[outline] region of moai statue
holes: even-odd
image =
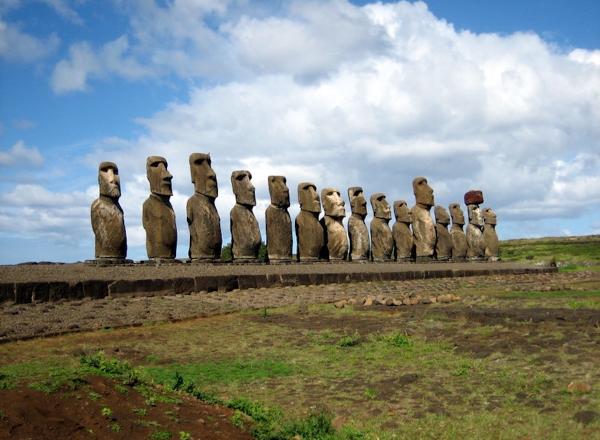
[[[490,208],[483,209],[484,228],[483,232],[484,252],[486,260],[491,261],[499,261],[499,240],[496,231],[497,217],[495,212]]]
[[[292,257],[292,232],[291,219],[288,210],[290,203],[289,190],[286,184],[287,182],[285,176],[268,176],[268,184],[271,202],[265,213],[266,221],[267,249],[269,262],[274,263],[283,263],[290,262]]]
[[[483,219],[480,210],[479,205],[484,202],[482,191],[472,190],[464,194],[464,201],[467,206],[469,222],[466,232],[466,236],[468,248],[467,253],[467,259],[471,261],[476,261],[483,260],[485,252],[485,247],[483,239]]]
[[[463,212],[459,203],[453,203],[449,205],[449,209],[452,221],[452,225],[450,230],[450,234],[452,241],[452,261],[464,261],[466,258],[468,248],[467,241],[463,228],[465,221]]]
[[[236,198],[236,205],[231,209],[230,216],[230,222],[232,246],[232,255],[234,260],[257,260],[261,242],[261,238],[259,226],[252,209],[256,204],[255,189],[251,182],[252,176],[250,172],[245,170],[233,171],[231,177],[232,188]]]
[[[362,187],[352,187],[348,189],[348,195],[350,202],[352,214],[348,221],[348,231],[350,246],[350,257],[351,261],[368,261],[370,245],[369,234],[365,221],[367,213],[367,204]]]
[[[167,168],[168,164],[164,157],[156,156],[147,157],[146,167],[151,193],[143,205],[143,212],[142,219],[144,228],[146,232],[146,246],[148,257],[152,259],[174,259],[176,255],[177,233],[175,214],[170,201],[172,194],[172,177]]]
[[[298,198],[301,210],[295,220],[295,227],[297,243],[297,257],[299,261],[317,261],[321,254],[324,243],[324,230],[318,219],[321,208],[320,200],[314,184],[307,182],[303,182],[298,185]]]
[[[371,205],[374,213],[374,217],[370,224],[372,260],[376,262],[388,261],[392,260],[394,241],[391,230],[388,223],[391,219],[391,210],[384,193],[374,193],[370,198]]]
[[[218,187],[216,175],[211,166],[210,154],[198,153],[192,153],[189,157],[192,183],[194,184],[194,195],[188,199],[186,210],[190,234],[189,258],[193,261],[212,261],[220,259],[222,240],[220,218],[215,205],[215,200],[218,195]]]
[[[395,247],[396,260],[400,262],[407,262],[412,260],[414,245],[413,234],[410,228],[412,221],[412,214],[405,200],[394,201],[394,212],[396,220],[392,228]]]
[[[117,164],[111,162],[101,162],[99,166],[98,176],[99,190],[99,197],[91,204],[91,220],[92,226],[95,236],[95,258],[101,260],[114,260],[117,262],[126,258],[127,246],[127,242],[123,211],[118,201],[121,195],[120,186],[120,181]]]
[[[427,261],[433,258],[435,249],[436,237],[435,226],[430,214],[430,210],[434,203],[433,189],[429,186],[426,177],[416,177],[412,182],[416,203],[412,209],[412,215],[413,221],[412,226],[415,245],[416,261]]]
[[[435,226],[436,232],[436,239],[435,254],[438,261],[446,261],[450,260],[452,253],[452,239],[448,230],[448,226],[450,222],[450,218],[448,212],[440,205],[434,207],[434,212],[436,224]]]
[[[349,246],[347,233],[342,222],[345,215],[345,203],[341,197],[340,192],[334,188],[326,188],[321,191],[321,198],[323,207],[324,215],[320,222],[324,231],[324,244],[322,252],[323,257],[333,261],[346,260]]]

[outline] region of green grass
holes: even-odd
[[[502,259],[506,261],[543,261],[548,262],[552,260],[556,261],[559,265],[561,271],[596,270],[600,270],[600,236],[587,236],[585,237],[534,239],[512,240],[504,241],[500,243],[500,254]]]
[[[502,293],[497,296],[508,298],[522,298],[531,299],[554,298],[600,298],[600,290],[584,291],[562,290],[558,290],[554,291],[517,291]]]

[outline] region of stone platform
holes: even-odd
[[[102,267],[86,264],[28,264],[8,266],[0,266],[0,302],[8,301],[20,304],[35,302],[69,299],[186,294],[193,292],[231,291],[237,289],[260,288],[372,281],[391,281],[488,275],[550,273],[558,271],[555,267],[538,266],[519,263],[499,262],[438,263],[325,263],[273,265],[263,264],[242,265],[222,264],[184,264],[151,266],[147,264],[129,264]]]

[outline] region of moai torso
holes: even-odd
[[[292,230],[291,219],[287,209],[290,205],[289,190],[286,184],[287,182],[285,176],[269,176],[268,179],[271,202],[265,213],[267,241],[267,250],[269,261],[273,263],[290,262],[292,257]]]
[[[127,245],[126,233],[124,221],[124,217],[122,209],[117,201],[107,197],[101,196],[92,203],[91,208],[91,218],[92,226],[95,236],[95,258],[108,258],[123,259],[126,257]]]
[[[230,213],[230,222],[232,245],[232,254],[234,260],[257,260],[261,242],[261,237],[258,223],[252,209],[256,204],[254,187],[251,182],[252,175],[249,171],[243,170],[232,172],[231,180],[234,193],[236,197],[236,204],[232,209]]]
[[[320,200],[315,185],[309,182],[303,182],[298,185],[298,198],[301,210],[295,220],[295,227],[297,243],[297,257],[299,261],[314,261],[318,260],[322,254],[325,240],[324,230],[318,218],[321,208]]]
[[[374,214],[374,217],[370,224],[371,242],[371,248],[372,260],[378,262],[392,260],[394,244],[392,232],[389,226],[389,222],[391,218],[391,211],[384,194],[380,193],[376,193],[371,196],[371,202]]]
[[[430,214],[430,210],[434,203],[433,189],[429,186],[426,178],[422,177],[416,177],[413,181],[413,191],[415,195],[416,205],[411,209],[413,222],[412,226],[415,245],[416,260],[428,260],[433,258],[434,254],[436,239],[436,233],[433,220]]]
[[[450,217],[446,211],[442,206],[436,206],[434,211],[436,222],[435,229],[436,227],[436,237],[435,254],[438,261],[446,261],[451,258],[452,250],[452,240],[448,229],[448,225],[450,221]]]
[[[206,260],[208,261],[220,259],[222,243],[222,237],[220,221],[220,217],[214,204],[214,200],[204,195],[196,193],[188,199],[186,211],[190,234],[190,240],[189,257],[193,260]]]
[[[448,207],[452,221],[452,225],[450,230],[450,234],[452,242],[452,260],[459,261],[465,260],[468,248],[465,234],[463,230],[464,222],[465,224],[464,214],[458,203],[451,203]]]
[[[192,153],[189,158],[191,176],[195,193],[188,199],[186,208],[187,220],[190,234],[189,257],[192,261],[212,261],[220,259],[222,240],[220,217],[215,206],[215,200],[218,196],[218,188],[216,175],[211,166],[211,159],[210,154],[198,153]]]
[[[261,242],[261,237],[258,223],[251,209],[244,205],[236,204],[232,209],[230,213],[230,218],[232,245],[233,260],[240,259],[244,260],[249,259],[257,259]]]
[[[495,212],[490,208],[483,209],[484,225],[483,235],[484,247],[484,252],[486,260],[491,261],[499,261],[499,242],[496,230],[496,225],[497,221]]]
[[[167,168],[167,162],[165,158],[158,156],[149,156],[146,163],[147,177],[150,184],[151,194],[143,205],[142,221],[146,234],[146,246],[148,257],[152,259],[174,259],[176,255],[177,237],[176,221],[174,211],[169,200],[172,195],[172,187],[171,183],[172,177]]]
[[[321,199],[324,212],[324,216],[320,222],[323,228],[324,236],[323,257],[327,259],[337,261],[346,259],[349,247],[347,234],[342,221],[345,215],[345,204],[338,190],[334,188],[324,188],[321,193]]]
[[[143,226],[146,232],[146,246],[148,257],[151,259],[159,258],[172,259],[176,257],[177,234],[176,221],[174,211],[168,199],[152,194],[151,194],[143,205]]]
[[[352,214],[348,221],[348,229],[350,256],[351,261],[367,261],[369,258],[369,252],[370,242],[368,229],[364,220],[367,214],[367,204],[362,187],[350,187],[348,191]]]
[[[301,210],[295,220],[295,226],[297,242],[297,256],[300,261],[315,261],[319,259],[324,245],[324,231],[322,226],[318,219],[318,213],[315,213]]]
[[[466,236],[468,248],[467,253],[467,259],[474,261],[483,259],[485,252],[485,244],[483,238],[483,219],[480,211],[479,204],[483,203],[483,196],[480,190],[471,190],[466,193],[464,197],[465,204],[467,205],[469,222],[466,231]]]
[[[414,245],[413,234],[410,228],[410,224],[412,223],[412,215],[409,208],[404,200],[394,201],[394,210],[396,221],[392,227],[392,231],[395,248],[395,257],[397,261],[403,262],[410,261],[413,255]]]

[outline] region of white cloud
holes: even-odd
[[[35,123],[32,121],[28,119],[15,119],[13,120],[12,121],[12,125],[15,129],[20,130],[27,130],[31,129],[35,127]]]
[[[84,21],[78,13],[69,5],[67,1],[63,0],[38,0],[50,7],[59,15],[65,19],[75,24],[79,25],[83,25]]]
[[[22,31],[18,25],[6,22],[0,17],[0,57],[11,62],[32,62],[46,57],[55,52],[59,44],[59,39],[54,33],[43,39],[32,35]]]
[[[8,166],[26,163],[38,166],[42,165],[43,161],[43,157],[37,148],[34,147],[28,148],[22,140],[18,140],[11,148],[6,151],[0,150],[0,166]]]
[[[104,45],[97,52],[86,42],[74,43],[69,49],[69,57],[60,61],[55,67],[51,79],[51,87],[57,93],[63,93],[73,91],[83,91],[87,89],[87,84],[90,77],[101,78],[113,74],[126,79],[137,79],[149,75],[151,71],[140,64],[128,54],[129,44],[127,36],[122,36]]]

